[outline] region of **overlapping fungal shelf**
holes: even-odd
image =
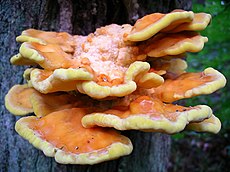
[[[14,85],[5,97],[5,106],[12,114],[21,116],[30,114],[30,116],[20,118],[16,123],[15,128],[18,133],[46,155],[54,158],[57,162],[65,164],[94,164],[113,159],[130,154],[133,148],[131,141],[116,130],[139,130],[147,132],[159,132],[171,134],[177,133],[187,129],[199,132],[207,132],[216,133],[221,129],[221,124],[218,118],[214,116],[211,108],[206,105],[201,105],[186,107],[178,105],[175,101],[205,94],[210,94],[225,86],[226,79],[220,72],[210,67],[195,73],[186,72],[187,64],[185,60],[186,52],[200,52],[209,38],[200,35],[198,31],[205,29],[212,18],[209,14],[201,13],[195,14],[191,11],[175,10],[168,14],[154,13],[137,20],[134,26],[127,24],[121,25],[113,24],[102,27],[87,36],[73,35],[62,32],[51,32],[32,29],[25,30],[16,40],[22,43],[19,49],[19,53],[10,59],[12,65],[26,65],[31,68],[26,69],[23,75],[26,82],[24,85]]]

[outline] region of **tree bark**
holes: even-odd
[[[77,1],[67,0],[63,1],[59,0],[38,0],[34,1],[26,0],[22,1],[18,0],[0,0],[0,43],[1,47],[0,54],[0,73],[1,93],[0,100],[1,104],[0,131],[0,171],[10,171],[14,172],[21,171],[37,171],[41,172],[46,171],[88,171],[97,172],[112,171],[126,172],[153,171],[151,172],[167,171],[170,149],[170,136],[162,134],[146,133],[135,131],[127,131],[123,133],[129,137],[132,141],[135,149],[131,155],[115,160],[91,166],[87,165],[83,166],[79,165],[62,165],[55,162],[53,158],[45,157],[41,151],[37,150],[15,132],[14,127],[15,123],[19,118],[12,115],[4,108],[4,97],[8,90],[14,85],[24,83],[22,76],[24,67],[10,65],[9,58],[18,52],[19,44],[15,40],[16,36],[20,34],[24,29],[32,28],[53,31],[65,31],[74,34],[86,35],[101,26],[112,23],[122,24],[123,23],[129,23],[133,24],[137,19],[149,13],[158,12],[168,12],[176,8],[191,9],[191,1],[173,0],[156,1],[146,0],[99,0],[101,1],[91,0]]]

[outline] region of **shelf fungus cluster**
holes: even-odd
[[[134,26],[128,24],[120,25],[113,24],[102,27],[87,36],[73,35],[62,32],[50,32],[31,29],[25,30],[16,40],[22,43],[18,54],[9,59],[13,65],[27,65],[31,67],[26,69],[23,76],[27,82],[23,85],[16,85],[11,88],[5,98],[5,105],[12,114],[23,116],[29,114],[33,115],[20,118],[16,123],[16,131],[47,156],[54,157],[57,162],[65,164],[93,164],[117,158],[131,153],[133,148],[130,139],[120,134],[119,130],[139,130],[149,132],[159,132],[171,134],[177,133],[186,129],[195,131],[216,133],[220,130],[221,124],[218,118],[214,116],[210,107],[203,105],[185,107],[178,104],[174,101],[204,94],[210,94],[225,86],[226,78],[218,71],[210,67],[201,72],[193,73],[186,72],[187,64],[185,60],[186,52],[200,52],[209,38],[200,35],[198,31],[205,29],[211,19],[210,14],[200,13],[195,14],[191,11],[175,10],[167,14],[156,13],[145,16],[137,21]]]

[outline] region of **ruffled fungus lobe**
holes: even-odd
[[[82,93],[86,94],[94,98],[98,99],[107,97],[112,96],[116,96],[121,97],[129,94],[136,90],[138,84],[139,85],[145,88],[151,88],[156,87],[160,85],[164,82],[164,79],[160,76],[154,73],[147,73],[150,69],[150,65],[145,62],[133,62],[128,69],[125,74],[123,83],[119,83],[118,85],[106,85],[106,83],[102,84],[93,81],[93,75],[83,68],[77,69],[71,69],[73,68],[65,69],[57,69],[53,71],[49,71],[40,69],[33,69],[29,71],[26,75],[29,80],[30,84],[37,90],[42,93],[50,93],[58,91],[68,91],[77,90]]]
[[[20,54],[26,59],[38,64],[39,65],[43,68],[48,70],[52,70],[60,68],[79,67],[77,60],[73,59],[71,54],[69,54],[63,51],[63,50],[59,45],[55,44],[48,44],[44,45],[36,42],[23,42],[19,50]]]
[[[151,69],[151,70],[155,70],[159,72],[161,72],[162,76],[163,74],[165,79],[178,77],[180,75],[186,72],[185,70],[187,69],[187,62],[184,60],[180,58],[175,57],[175,58],[168,57],[170,58],[168,58],[164,57],[166,58],[161,58],[151,59],[150,63],[152,68]]]
[[[132,144],[128,138],[117,133],[116,131],[107,129],[99,128],[85,129],[81,124],[81,119],[87,111],[86,109],[74,108],[54,112],[46,116],[41,118],[32,117],[25,117],[20,119],[16,124],[15,128],[18,133],[32,144],[37,148],[43,151],[46,156],[54,157],[57,162],[64,164],[95,164],[104,161],[110,160],[126,155],[130,154],[132,150]]]
[[[219,119],[214,115],[213,114],[210,118],[206,119],[203,121],[199,122],[191,123],[186,126],[186,129],[195,131],[200,132],[208,132],[217,134],[220,130],[221,128],[221,123]]]
[[[35,30],[32,31],[35,33],[30,34],[30,38],[24,36],[24,31],[20,37],[16,40],[25,41],[29,41],[22,44],[20,48],[20,57],[25,59],[26,62],[36,63],[41,66],[44,70],[35,69],[31,73],[30,77],[32,86],[42,93],[49,93],[57,91],[64,91],[77,90],[94,98],[100,99],[111,96],[124,96],[129,94],[136,90],[137,85],[147,88],[157,87],[163,83],[163,78],[158,75],[153,73],[149,74],[148,71],[150,67],[148,63],[139,61],[137,60],[144,60],[147,56],[141,53],[135,44],[125,43],[122,36],[126,31],[130,30],[131,25],[124,25],[120,26],[113,24],[108,26],[97,29],[95,33],[87,36],[74,36],[73,38],[75,41],[74,53],[69,53],[65,52],[60,44],[60,40],[55,43],[56,38],[42,42],[37,41],[40,34],[39,30],[37,35]],[[19,64],[24,59],[16,60],[14,55],[11,60],[14,64]],[[41,41],[46,33],[46,32],[41,32],[42,37],[38,39]],[[86,74],[88,71],[88,75],[77,74],[83,70]],[[71,77],[68,76],[71,74],[66,74],[66,71],[73,71]],[[46,34],[51,37],[55,35],[53,32]],[[63,87],[60,81],[67,82]],[[32,35],[36,35],[36,40],[32,39]],[[93,92],[90,90],[98,90],[97,92]],[[138,79],[142,77],[145,79]]]
[[[59,45],[64,52],[73,53],[74,51],[75,42],[73,36],[65,32],[49,32],[32,29],[28,29],[28,30],[23,31],[21,35],[16,38],[16,41],[21,42],[35,42],[44,45],[51,44],[55,44]]]
[[[202,72],[196,73],[185,73],[176,78],[172,79],[168,79],[160,86],[155,89],[155,95],[164,102],[173,102],[180,99],[194,97],[192,96],[197,96],[203,94],[210,94],[221,88],[225,86],[226,82],[225,78],[221,73],[214,69],[209,67]]]
[[[165,79],[158,74],[154,72],[150,72],[149,70],[149,72],[142,76],[137,82],[138,87],[144,88],[147,89],[154,88],[159,86],[163,84],[164,80]]]
[[[49,71],[40,69],[34,69],[30,71],[30,82],[33,87],[37,90],[42,93],[50,93],[58,91],[69,91],[76,90],[76,86],[78,82],[82,82],[85,80],[92,80],[93,78],[92,74],[83,68],[75,69],[70,68],[68,69],[57,69],[53,71]]]
[[[125,35],[125,40],[134,41],[142,41],[146,40],[150,38],[159,32],[163,30],[163,31],[167,31],[172,29],[181,24],[181,23],[190,22],[193,20],[194,14],[192,11],[175,10],[167,14],[155,13],[145,16],[137,21],[129,34]]]
[[[88,127],[98,126],[105,127],[113,127],[119,130],[130,130],[130,129],[151,131],[152,132],[163,132],[173,134],[182,131],[189,122],[200,121],[210,117],[212,113],[212,109],[207,106],[203,105],[192,107],[185,107],[177,105],[170,104],[166,104],[155,98],[151,98],[147,96],[141,96],[136,99],[130,103],[129,107],[119,107],[105,111],[106,112],[88,114],[82,118],[82,122],[83,126]]]
[[[130,94],[137,89],[137,84],[138,84],[145,88],[154,87],[156,87],[160,85],[164,82],[164,79],[160,76],[156,74],[152,74],[152,75],[148,73],[150,66],[147,62],[139,62],[137,61],[130,65],[130,66],[125,74],[124,79],[124,84],[116,85],[111,87],[107,86],[103,86],[99,85],[92,81],[85,82],[78,84],[77,85],[78,91],[85,94],[89,95],[91,97],[99,99],[111,96],[121,97]],[[142,84],[145,83],[149,83],[145,85]]]
[[[149,40],[144,44],[142,45],[144,51],[148,56],[153,57],[161,57],[169,55],[178,55],[187,52],[198,52],[202,50],[204,46],[204,42],[205,44],[208,40],[208,37],[204,37],[199,34],[195,32],[182,32],[178,33],[167,34],[163,33],[157,35]]]
[[[30,95],[37,92],[35,91],[37,90],[32,89],[34,88],[29,88],[28,85],[24,84],[26,85],[16,85],[11,88],[5,97],[5,105],[6,107],[12,114],[17,115],[25,115],[29,113],[32,113],[33,111],[32,105],[30,101]]]
[[[36,65],[37,63],[32,60],[25,58],[19,53],[16,55],[13,56],[13,58],[12,56],[10,60],[11,64],[16,65]]]
[[[207,27],[211,20],[211,16],[210,14],[202,13],[197,13],[194,15],[194,19],[191,21],[193,22],[183,23],[175,28],[169,31],[172,33],[172,32],[176,33],[174,32],[189,31],[199,31],[203,30]]]

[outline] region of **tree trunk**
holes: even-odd
[[[176,8],[191,9],[191,1],[173,0],[156,1],[146,0],[141,1],[135,0],[102,0],[98,1],[94,0],[75,1],[67,0],[38,0],[34,1],[26,0],[22,1],[18,0],[0,0],[0,43],[1,47],[0,54],[0,72],[1,94],[0,98],[1,106],[0,129],[0,171],[10,171],[14,172],[21,171],[37,171],[41,172],[46,171],[90,171],[94,172],[115,171],[126,172],[153,171],[151,172],[167,171],[170,149],[170,136],[162,134],[146,133],[135,131],[127,131],[123,133],[129,137],[132,141],[135,149],[131,155],[115,160],[91,166],[87,165],[83,166],[77,165],[62,165],[55,162],[53,158],[45,157],[42,152],[36,149],[18,135],[16,133],[14,129],[15,122],[20,118],[12,115],[4,108],[4,97],[8,90],[14,85],[24,82],[22,76],[25,67],[14,66],[10,65],[9,58],[18,52],[19,45],[15,40],[16,36],[26,29],[31,28],[54,31],[65,31],[74,34],[80,34],[85,35],[93,31],[97,28],[104,25],[112,23],[122,24],[123,23],[129,23],[133,24],[136,20],[146,14],[154,12],[168,12]]]

